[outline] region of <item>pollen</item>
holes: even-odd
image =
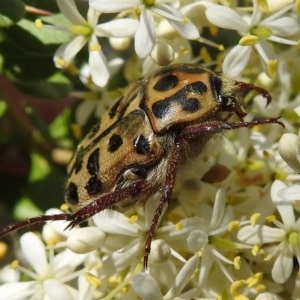
[[[255,287],[262,279],[263,278],[263,274],[260,272],[257,273],[250,277],[246,280],[247,285],[251,288],[251,287]]]
[[[258,222],[261,217],[261,214],[259,213],[254,213],[250,218],[250,224],[253,226],[255,226]]]
[[[134,215],[128,218],[128,223],[131,224],[135,224],[138,220],[138,216],[136,215]]]

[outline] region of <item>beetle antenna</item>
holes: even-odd
[[[36,217],[30,218],[20,222],[7,226],[0,230],[0,238],[2,238],[2,237],[10,232],[35,225],[40,224],[47,221],[57,221],[61,220],[70,221],[72,218],[72,214],[68,213],[61,213],[63,214],[49,215],[43,215]]]

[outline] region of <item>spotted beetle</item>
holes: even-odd
[[[199,154],[204,147],[206,142],[214,135],[222,131],[258,125],[276,123],[284,126],[277,118],[269,118],[252,121],[244,121],[245,113],[242,100],[242,95],[244,91],[252,90],[262,95],[270,104],[271,98],[267,91],[254,85],[229,79],[199,65],[191,64],[181,64],[163,68],[151,75],[145,77],[130,86],[119,100],[109,109],[78,146],[68,168],[68,178],[65,190],[65,200],[72,212],[55,215],[45,215],[36,217],[8,226],[0,231],[0,237],[9,232],[25,227],[47,221],[65,220],[70,221],[67,228],[71,228],[107,208],[118,208],[138,202],[144,202],[158,190],[162,190],[162,195],[153,217],[145,243],[144,256],[144,268],[147,268],[151,245],[155,230],[165,207],[170,202],[178,168],[194,155]],[[232,116],[236,116],[236,121],[231,121]]]

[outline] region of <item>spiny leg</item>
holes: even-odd
[[[127,198],[132,197],[136,195],[147,188],[147,183],[144,181],[140,181],[118,190],[112,191],[112,192],[97,199],[95,199],[90,203],[79,210],[73,214],[70,224],[65,229],[72,228],[75,226],[88,219],[97,213],[107,208],[111,207]]]
[[[183,129],[180,133],[179,137],[187,139],[195,139],[202,136],[204,134],[213,134],[221,132],[223,130],[229,130],[242,128],[247,127],[252,127],[257,125],[266,124],[278,124],[285,128],[283,123],[279,121],[280,116],[276,118],[270,118],[252,121],[239,121],[235,122],[217,121],[209,121],[194,125],[189,126]]]
[[[174,147],[170,156],[168,159],[166,174],[165,184],[163,190],[163,194],[155,211],[147,236],[145,243],[144,256],[144,261],[143,263],[144,269],[147,269],[148,263],[148,259],[151,249],[151,243],[154,236],[155,231],[165,206],[170,203],[171,198],[175,182],[176,175],[177,171],[178,162],[179,162],[183,146],[185,142],[184,140],[180,140],[175,143]]]
[[[27,219],[23,221],[7,226],[0,230],[0,238],[1,238],[8,233],[11,232],[24,228],[43,223],[47,221],[68,221],[72,220],[72,214],[70,213],[61,213],[63,214],[49,215],[44,215]]]

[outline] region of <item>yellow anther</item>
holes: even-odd
[[[17,269],[19,266],[19,261],[18,260],[14,260],[10,265],[10,268],[15,269]]]
[[[272,30],[266,27],[262,26],[256,26],[251,29],[251,34],[252,34],[257,37],[260,38],[269,38],[273,34]]]
[[[236,270],[240,270],[241,266],[241,258],[240,256],[236,256],[233,261],[233,265],[235,269]]]
[[[90,273],[86,272],[84,275],[85,279],[87,280],[90,285],[96,288],[102,285],[102,281],[97,277],[94,275]]]
[[[239,280],[234,282],[233,282],[230,287],[230,292],[231,296],[235,297],[239,295],[240,295],[240,291],[243,287],[244,289],[245,284],[244,280]]]
[[[257,36],[253,35],[249,35],[242,37],[239,42],[239,45],[244,46],[252,46],[258,43],[259,38]]]
[[[234,220],[234,221],[229,222],[228,227],[228,231],[231,232],[235,231],[239,229],[240,223],[238,220]]]
[[[180,222],[176,224],[175,227],[176,230],[181,230],[183,228],[183,224]]]
[[[270,261],[273,259],[273,255],[270,254],[268,255],[264,258],[264,261],[267,261],[265,262]]]
[[[43,28],[43,24],[41,19],[36,19],[35,21],[35,25],[37,29],[42,29]]]
[[[134,215],[128,218],[128,223],[131,224],[135,224],[138,220],[138,216],[136,215]]]
[[[255,226],[258,222],[261,216],[261,214],[259,213],[255,213],[251,215],[250,220],[250,224],[253,226]]]
[[[266,217],[266,221],[269,223],[274,223],[272,222],[276,221],[276,216],[275,215],[271,215]]]
[[[68,65],[67,61],[62,58],[57,57],[56,59],[55,57],[55,63],[57,67],[62,68],[66,68]]]
[[[270,60],[267,65],[267,69],[268,75],[272,78],[274,78],[276,76],[278,68],[278,60],[276,59],[272,60]]]
[[[252,255],[257,256],[258,255],[260,250],[260,246],[258,245],[254,245],[252,248],[252,252],[251,250]]]
[[[90,45],[90,46],[89,50],[92,51],[101,51],[101,45],[99,44],[94,44]]]

